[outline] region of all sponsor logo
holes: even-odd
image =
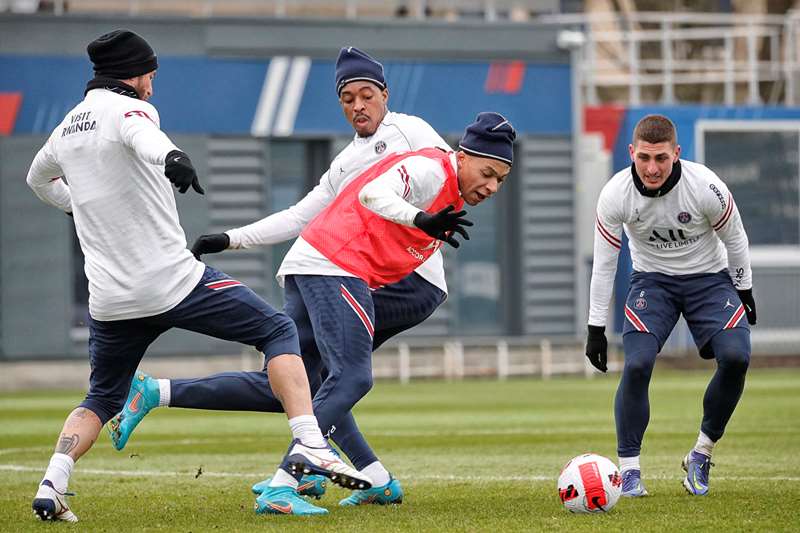
[[[666,230],[666,231],[662,229],[663,236],[658,230],[653,230],[649,238],[650,242],[660,241],[661,242],[673,242],[683,240],[687,238],[682,229],[677,229],[677,236],[675,230],[671,229]]]
[[[677,249],[692,245],[699,240],[699,237],[694,237],[685,233],[683,229],[666,229],[661,228],[654,229],[648,239],[649,243],[657,249]]]

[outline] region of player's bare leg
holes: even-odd
[[[32,504],[33,511],[41,520],[60,520],[74,522],[78,520],[69,508],[66,502],[67,489],[70,475],[75,462],[90,449],[96,440],[103,424],[95,413],[84,407],[78,407],[70,413],[64,424],[46,472]]]
[[[283,406],[287,416],[290,420],[298,416],[313,415],[310,387],[304,366],[301,358],[293,354],[284,354],[271,358],[267,365],[267,372],[270,385],[273,392]],[[318,441],[315,434],[309,437],[316,440],[318,445],[325,442],[317,427]]]

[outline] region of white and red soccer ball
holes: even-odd
[[[558,479],[558,490],[561,501],[567,510],[573,513],[592,513],[607,512],[611,510],[617,502],[621,493],[621,476],[617,467],[611,460],[599,455],[588,453],[575,457],[564,466]]]

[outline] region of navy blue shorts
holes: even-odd
[[[220,339],[238,342],[252,346],[264,353],[266,361],[280,354],[301,354],[295,323],[283,313],[273,308],[247,287],[224,273],[207,266],[199,283],[188,296],[175,307],[162,314],[135,319],[115,321],[100,321],[89,318],[89,348],[91,368],[89,393],[81,405],[94,411],[104,423],[123,407],[133,376],[148,346],[160,335],[173,327],[198,332]]]
[[[397,282],[380,288],[372,292],[372,296],[375,313],[375,334],[373,342],[373,351],[392,337],[419,324],[428,318],[446,299],[447,294],[415,272]]]
[[[715,334],[724,329],[741,328],[749,329],[743,306],[727,271],[723,271],[709,274],[671,275],[648,272],[634,272],[631,277],[630,289],[626,301],[623,335],[632,332],[647,332],[655,335],[660,351],[682,313],[698,348],[702,348]]]
[[[373,351],[394,336],[419,324],[428,318],[448,298],[446,293],[417,274],[413,273],[398,282],[370,292],[374,317],[374,333],[372,347]],[[296,280],[286,282],[285,293],[287,303],[284,310],[295,322],[298,328],[302,353],[306,361],[320,356],[313,329],[309,320],[305,302],[300,294]],[[312,369],[309,368],[311,380],[313,375]]]

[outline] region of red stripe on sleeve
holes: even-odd
[[[598,229],[602,236],[613,246],[618,249],[621,249],[621,241],[617,238],[612,235],[602,224],[597,217],[596,224]]]
[[[727,208],[725,212],[721,218],[717,223],[713,225],[714,230],[718,231],[726,224],[730,217],[732,213],[733,209],[733,200],[732,195],[729,194],[728,200],[728,204]]]

